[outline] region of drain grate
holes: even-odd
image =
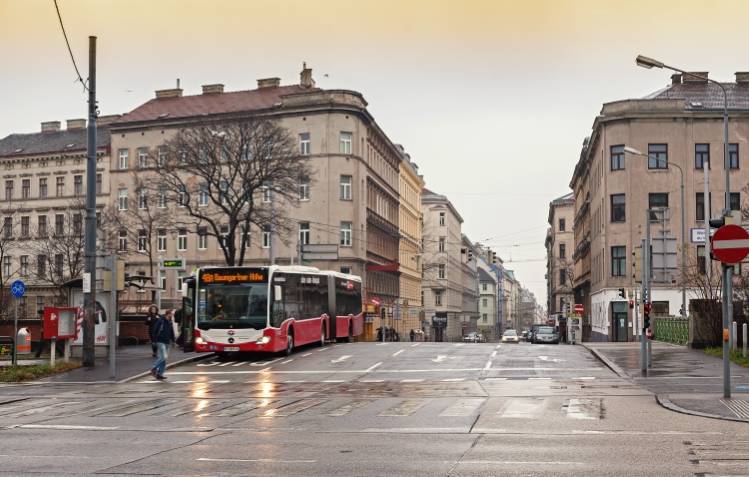
[[[744,400],[734,399],[721,399],[720,401],[740,418],[749,418],[749,402]]]

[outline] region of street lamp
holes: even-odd
[[[649,69],[654,67],[667,69],[715,84],[722,89],[724,97],[724,145],[725,189],[725,208],[723,212],[724,217],[729,215],[730,209],[730,177],[728,125],[728,105],[726,88],[720,83],[714,80],[687,72],[678,68],[672,67],[653,59],[639,55],[636,59],[636,65]],[[728,325],[733,314],[731,268],[723,264],[723,327],[725,332],[732,334],[732,327]],[[723,351],[724,397],[731,398],[729,358],[730,351],[729,347],[730,343],[735,337],[723,342]],[[706,250],[706,262],[709,258],[707,254],[710,234],[709,224],[706,224],[705,236]],[[709,194],[708,187],[706,183],[705,199],[708,200]],[[706,208],[706,219],[709,212]],[[707,178],[707,170],[704,174]]]
[[[672,165],[678,168],[680,172],[681,184],[681,227],[682,275],[682,306],[681,315],[686,317],[686,294],[685,290],[686,268],[685,239],[684,189],[684,178],[683,169],[678,164],[646,154],[636,149],[624,146],[623,151],[628,154],[640,156],[655,160],[659,162]]]

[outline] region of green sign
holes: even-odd
[[[163,263],[163,267],[166,268],[180,268],[184,267],[184,262],[181,260],[164,260]]]

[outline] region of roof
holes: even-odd
[[[479,281],[488,281],[497,282],[496,278],[491,275],[482,268],[478,268],[478,271]]]
[[[157,98],[151,100],[125,115],[112,124],[116,125],[161,119],[185,118],[206,115],[233,113],[274,108],[275,103],[282,103],[282,96],[322,91],[321,89],[309,87],[305,88],[299,85],[289,85],[291,86],[267,87],[252,90],[221,93],[214,93],[189,96]]]
[[[87,147],[87,128],[65,130],[54,132],[41,132],[25,134],[11,134],[0,141],[0,157],[6,157],[11,156],[15,157],[63,152],[86,151]],[[108,128],[100,126],[97,129],[97,148],[109,147],[110,143],[110,132]]]
[[[691,110],[722,110],[724,106],[724,96],[722,90],[718,85],[711,83],[688,82],[668,86],[642,99],[685,99],[685,108]],[[721,83],[726,89],[729,109],[749,110],[749,83]],[[701,106],[693,104],[698,102]]]
[[[553,200],[552,202],[559,202],[572,200],[573,196],[573,192],[572,191],[568,193]]]

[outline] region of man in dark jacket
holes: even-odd
[[[157,346],[153,339],[152,340],[153,334],[154,326],[157,320],[160,318],[158,314],[158,307],[154,304],[149,306],[147,315],[146,316],[145,323],[148,328],[148,334],[151,339],[152,356],[155,357],[157,356]]]
[[[172,310],[167,310],[163,318],[159,318],[154,324],[152,338],[152,342],[155,342],[158,349],[159,358],[151,369],[151,374],[154,378],[162,380],[167,378],[163,374],[165,370],[167,360],[170,346],[175,341],[175,337],[172,319],[173,314]]]

